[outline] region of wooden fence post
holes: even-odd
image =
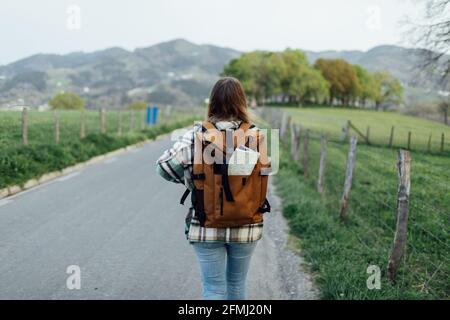
[[[130,126],[129,130],[132,131],[134,130],[134,111],[132,110],[130,110]]]
[[[296,163],[298,160],[298,154],[300,143],[300,130],[301,130],[299,125],[294,123],[291,123],[291,157]]]
[[[269,119],[268,121],[270,125],[274,128],[276,128],[276,124],[275,126],[276,121],[274,111],[273,109],[275,108],[271,108],[269,109],[268,110],[269,115]]]
[[[118,135],[121,136],[122,136],[123,131],[122,124],[122,110],[119,110],[118,113]]]
[[[304,176],[307,177],[309,176],[309,167],[308,169],[309,163],[309,137],[310,131],[311,130],[307,129],[304,135],[303,151],[302,164],[303,169],[304,173]]]
[[[350,128],[350,122],[351,121],[347,120],[346,125],[343,127],[342,132],[343,130],[343,135],[341,141],[342,142],[344,142],[348,140]]]
[[[409,209],[410,181],[411,157],[409,151],[404,150],[400,150],[398,154],[398,183],[397,206],[397,218],[396,227],[392,250],[390,256],[388,264],[388,275],[391,281],[395,280],[396,274],[405,251],[407,236],[407,229]]]
[[[22,137],[23,143],[24,145],[28,145],[28,111],[26,107],[24,107],[22,111]]]
[[[408,132],[407,146],[407,150],[410,150],[411,148],[411,131]]]
[[[261,110],[263,114],[263,119],[266,120],[269,125],[271,125],[271,116],[270,111],[267,107],[263,107],[259,110]]]
[[[85,111],[83,111],[85,110],[81,111],[80,118],[80,139],[86,138],[85,137]]]
[[[280,131],[280,137],[282,142],[284,142],[286,139],[288,129],[290,125],[291,119],[291,117],[287,115],[288,114],[284,112],[282,116],[281,126]]]
[[[101,108],[100,111],[100,130],[102,134],[106,133],[105,113],[105,109],[103,108]]]
[[[441,146],[440,150],[442,154],[444,151],[445,137],[444,133],[442,133],[441,138]]]
[[[317,189],[319,193],[323,193],[325,189],[325,173],[327,157],[327,140],[326,136],[323,134],[321,136],[321,149],[320,160],[319,173],[318,180]]]
[[[281,133],[281,126],[280,113],[282,116],[282,112],[279,109],[275,110],[275,108],[271,108],[271,112],[272,126],[275,128],[279,128],[280,130],[280,135]]]
[[[57,110],[54,114],[55,122],[54,131],[55,143],[58,144],[59,144],[60,140],[60,122],[59,113]]]
[[[427,152],[430,153],[431,151],[431,144],[432,136],[431,132],[428,139],[427,148]]]
[[[391,128],[389,140],[389,148],[392,148],[393,144],[394,134],[395,127],[393,125]]]
[[[276,119],[275,117],[276,127],[280,127],[280,140],[281,138],[281,133],[283,122],[283,117],[285,114],[285,113],[279,110],[276,110],[275,113]]]
[[[353,178],[353,174],[356,158],[356,154],[357,138],[353,136],[350,140],[350,146],[348,156],[346,171],[345,179],[344,190],[341,200],[339,217],[341,222],[343,222],[345,218],[345,213],[348,206],[349,199],[352,183]]]

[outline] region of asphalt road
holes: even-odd
[[[198,265],[193,251],[184,236],[184,216],[187,208],[177,204],[184,187],[163,181],[154,171],[154,163],[162,152],[171,142],[166,138],[148,144],[142,147],[75,172],[7,199],[0,200],[0,299],[201,299],[201,291]],[[301,270],[302,259],[286,248],[287,237],[286,224],[279,211],[279,199],[272,194],[271,199],[276,210],[267,215],[263,239],[259,243],[251,264],[248,283],[248,299],[314,299],[317,295],[308,275]],[[71,265],[78,265],[81,271],[81,288],[70,290],[66,287],[67,269]]]

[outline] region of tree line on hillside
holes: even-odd
[[[49,100],[49,104],[52,109],[57,110],[82,110],[86,108],[85,102],[82,98],[75,93],[71,92],[62,92],[59,93]],[[128,105],[127,109],[132,110],[142,110],[147,109],[148,103],[144,101],[135,101]]]
[[[402,100],[403,88],[400,82],[387,72],[370,72],[359,65],[353,65],[342,59],[318,59],[314,65],[310,65],[305,54],[299,50],[287,49],[282,52],[256,51],[250,52],[230,61],[224,68],[222,76],[233,76],[239,79],[242,83],[247,95],[255,99],[258,104],[276,102],[301,105],[308,104],[320,104],[339,105],[363,107],[386,108],[391,105],[399,104]]]

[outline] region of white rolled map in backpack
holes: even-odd
[[[252,149],[244,146],[239,146],[241,147],[236,148],[229,160],[228,165],[228,176],[250,176],[259,158],[260,154]]]

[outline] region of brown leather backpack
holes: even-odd
[[[193,175],[195,187],[192,196],[192,200],[196,215],[203,227],[233,227],[262,222],[264,213],[270,211],[270,205],[266,198],[267,193],[268,177],[270,166],[267,155],[267,147],[263,137],[258,130],[251,130],[254,126],[244,122],[235,130],[218,130],[212,123],[205,121],[202,125],[202,131],[195,133]],[[229,160],[235,149],[243,145],[260,153],[251,175],[228,175]],[[182,202],[183,204],[188,192],[183,195]]]

